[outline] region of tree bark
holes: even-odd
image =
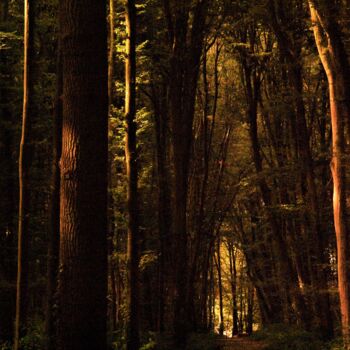
[[[126,139],[125,145],[126,165],[128,183],[127,194],[128,216],[128,232],[127,255],[128,279],[129,284],[128,297],[127,343],[127,350],[136,350],[140,347],[139,332],[139,290],[138,286],[139,272],[139,254],[138,249],[139,245],[138,190],[137,146],[136,133],[136,30],[136,9],[134,0],[127,0],[126,5],[126,30],[127,34],[126,47],[125,76],[126,89],[125,96]]]
[[[60,194],[60,248],[58,294],[59,305],[58,326],[58,350],[106,349],[107,293],[107,198],[108,146],[108,89],[106,1],[95,1],[61,0],[60,5],[60,25],[63,85],[63,97],[62,154],[60,162],[61,177]]]
[[[20,341],[21,337],[25,334],[27,318],[28,296],[29,246],[29,228],[30,206],[30,187],[29,176],[32,154],[31,150],[32,136],[31,132],[33,119],[33,94],[34,90],[33,77],[33,65],[35,52],[34,50],[35,0],[26,0],[24,4],[24,64],[23,89],[22,135],[21,136],[19,160],[19,201],[18,236],[18,258],[17,281],[16,310],[14,349],[17,350],[21,348]]]

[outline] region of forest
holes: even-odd
[[[350,350],[350,133],[350,1],[341,0],[0,0],[0,350]]]

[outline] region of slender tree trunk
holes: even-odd
[[[248,335],[251,335],[253,331],[253,326],[254,316],[253,311],[254,313],[254,289],[251,283],[249,283],[248,288],[247,308],[247,314],[246,327],[246,331]]]
[[[210,255],[210,273],[209,278],[210,282],[209,287],[209,313],[208,328],[210,331],[214,331],[215,325],[215,284],[214,263],[214,257]]]
[[[114,250],[115,228],[115,222],[114,205],[112,173],[113,173],[113,155],[111,151],[109,151],[108,168],[108,268],[109,270],[108,275],[109,281],[108,285],[110,298],[109,313],[111,324],[111,331],[114,332],[117,326],[117,292],[116,288],[115,263],[115,257],[113,256]],[[113,100],[114,88],[114,64],[115,54],[114,56],[115,48],[115,15],[114,0],[109,0],[109,16],[108,21],[109,27],[108,68],[108,96],[109,122],[112,115]],[[110,128],[110,122],[109,124],[109,130]]]
[[[126,61],[125,72],[126,92],[125,96],[126,132],[126,142],[125,149],[128,184],[127,196],[128,208],[128,233],[127,256],[128,278],[129,285],[128,296],[127,346],[127,350],[136,350],[140,347],[139,334],[139,289],[138,285],[139,273],[139,255],[138,248],[139,244],[138,209],[138,177],[137,160],[136,123],[136,9],[134,0],[127,0],[126,5],[126,29],[127,33],[126,48]]]
[[[114,0],[109,0],[109,38],[108,61],[108,90],[109,110],[109,114],[111,114],[111,107],[113,103],[113,91],[114,91],[113,87],[114,79],[113,81],[114,75],[114,56],[115,46],[114,48],[115,42],[115,27]]]
[[[62,144],[62,72],[60,46],[59,43],[57,55],[57,69],[56,96],[53,120],[53,151],[52,164],[51,193],[49,213],[49,236],[48,259],[47,273],[48,277],[47,286],[46,324],[46,342],[47,350],[54,350],[56,347],[55,341],[56,341],[56,311],[57,302],[56,298],[59,257],[60,211],[60,176],[59,161],[61,156]]]
[[[231,286],[232,300],[232,336],[234,336],[238,334],[238,320],[237,299],[237,277],[236,258],[233,244],[229,244],[228,249],[229,249],[230,269]]]
[[[309,1],[309,4],[315,39],[319,54],[328,79],[332,130],[332,160],[331,167],[333,179],[333,204],[334,222],[337,244],[338,282],[342,327],[345,348],[350,350],[350,313],[349,268],[349,240],[348,236],[349,230],[347,222],[346,193],[346,166],[345,162],[346,146],[344,130],[347,122],[350,120],[349,79],[349,69],[347,61],[346,52],[336,22],[332,18],[330,12],[325,16],[319,9],[315,1]]]
[[[219,299],[220,318],[219,327],[219,334],[222,336],[224,332],[224,322],[223,301],[223,289],[222,280],[221,259],[221,242],[220,237],[218,237],[217,242],[217,261],[218,279]]]
[[[29,251],[29,228],[30,206],[30,191],[29,174],[32,156],[31,151],[32,136],[31,136],[33,112],[33,88],[34,90],[33,77],[34,45],[34,23],[35,17],[34,0],[26,0],[24,4],[24,64],[23,87],[23,101],[22,130],[19,159],[19,210],[18,233],[18,259],[17,282],[16,309],[15,334],[14,343],[14,350],[20,349],[20,339],[25,333],[27,317],[28,297],[28,267],[29,261],[28,257]]]
[[[108,142],[108,87],[106,1],[96,1],[60,0],[60,23],[63,87],[63,97],[62,154],[60,162],[61,177],[60,198],[60,256],[58,290],[59,309],[58,322],[58,350],[106,349],[107,291],[108,266],[107,259],[107,204]]]

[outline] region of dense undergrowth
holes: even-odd
[[[330,342],[324,342],[320,334],[313,332],[309,332],[299,328],[294,327],[290,327],[281,324],[271,326],[258,331],[253,334],[251,338],[258,341],[262,341],[267,344],[265,350],[344,350],[340,337]],[[29,325],[29,331],[26,337],[22,339],[21,343],[24,350],[45,350],[44,327],[43,323],[37,320]],[[141,340],[142,345],[140,350],[181,350],[175,348],[170,335],[160,336],[153,332],[143,333]],[[189,336],[188,343],[186,350],[216,350],[217,346],[216,342],[217,338],[216,334],[194,333]],[[125,335],[121,332],[117,332],[109,337],[109,350],[126,350],[126,342]],[[0,350],[11,350],[13,346],[9,343],[1,343]]]
[[[309,332],[299,328],[291,327],[281,324],[277,325],[274,325],[263,329],[253,334],[252,338],[256,340],[263,340],[267,345],[266,350],[344,350],[341,339],[336,339],[330,342],[323,342],[321,334],[314,332]]]

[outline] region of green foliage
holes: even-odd
[[[140,350],[153,350],[158,349],[157,345],[156,334],[153,332],[148,332],[142,337],[141,342],[142,344]]]
[[[44,321],[38,318],[34,319],[30,322],[27,330],[27,334],[20,340],[21,345],[21,349],[26,350],[38,350],[45,349],[45,331],[44,327],[45,327]]]
[[[345,350],[344,345],[343,347],[343,342],[342,338],[336,338],[336,339],[329,343],[329,350]]]
[[[0,343],[0,350],[12,350],[12,348],[13,348],[11,343],[9,342],[2,342],[4,343]]]
[[[188,342],[187,349],[190,350],[212,350],[217,349],[216,340],[216,336],[214,333],[206,334],[198,333],[194,333],[190,335]]]
[[[290,327],[286,325],[280,324],[276,324],[255,333],[252,337],[257,340],[261,340],[265,341],[268,345],[265,350],[329,350],[328,344],[322,342],[318,334],[310,332],[294,327]]]

